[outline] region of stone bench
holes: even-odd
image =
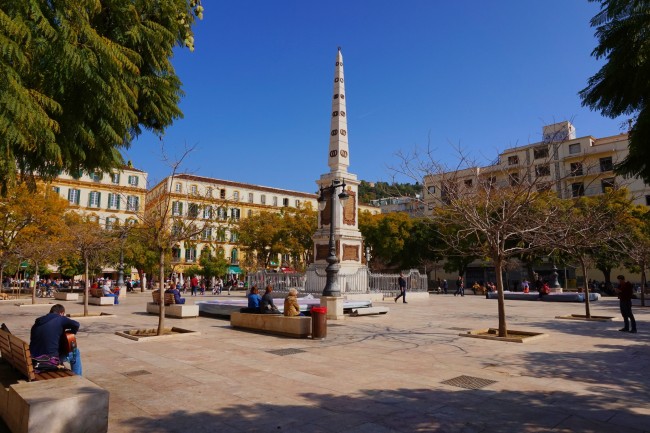
[[[176,305],[174,295],[171,293],[163,293],[165,306],[165,317],[185,318],[198,317],[199,315],[199,305],[177,304]],[[160,293],[157,289],[152,292],[152,298],[153,302],[147,304],[147,312],[151,314],[159,314],[160,297]]]
[[[178,318],[184,318],[199,317],[199,305],[177,304],[165,305],[165,316],[173,317]],[[160,306],[155,303],[151,302],[147,304],[147,313],[154,314],[159,314]]]
[[[88,297],[88,304],[95,305],[103,306],[110,305],[115,305],[115,297],[103,296],[103,291],[99,288],[90,288],[88,292],[89,296]]]
[[[299,338],[308,338],[311,333],[311,317],[303,316],[286,317],[282,315],[274,314],[251,314],[247,313],[233,312],[230,316],[230,320],[232,328],[243,328]]]
[[[54,299],[58,300],[69,301],[78,301],[79,296],[78,293],[62,292],[57,292],[55,293],[54,294]]]
[[[13,334],[0,330],[0,353],[3,361],[0,365],[0,416],[12,433],[48,432],[59,433],[106,432],[108,428],[108,412],[109,392],[81,376],[76,376],[69,370],[65,369],[49,372],[35,373],[32,363],[28,344]],[[92,416],[79,416],[83,413],[92,413]]]
[[[367,307],[365,308],[353,308],[351,311],[351,315],[354,316],[375,315],[386,314],[390,311],[388,307]]]

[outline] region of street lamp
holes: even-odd
[[[122,288],[124,284],[124,267],[125,269],[124,262],[124,243],[126,239],[127,235],[127,228],[123,228],[119,235],[120,243],[120,258],[118,268],[118,277],[117,284],[118,288]]]
[[[343,206],[350,196],[345,190],[346,185],[344,181],[333,179],[330,187],[320,187],[320,195],[318,199],[318,206],[320,211],[324,210],[327,204],[327,198],[325,193],[329,193],[330,203],[330,225],[329,248],[329,254],[326,260],[328,264],[326,268],[326,284],[322,294],[323,296],[334,297],[339,297],[341,294],[338,282],[338,274],[340,267],[338,258],[336,254],[334,234],[335,232],[335,199],[336,191],[339,187],[342,188],[342,193],[338,194],[338,198]]]

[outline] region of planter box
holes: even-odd
[[[108,305],[115,305],[115,298],[111,297],[89,297],[88,300],[88,304],[93,305],[105,306]]]

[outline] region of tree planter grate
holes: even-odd
[[[461,388],[468,389],[480,389],[491,384],[496,383],[496,381],[470,376],[462,375],[442,382],[440,383]]]
[[[123,373],[125,376],[130,377],[134,377],[152,374],[151,372],[144,370],[137,370],[135,371],[134,371]]]
[[[281,349],[268,351],[268,353],[271,353],[280,356],[284,356],[302,353],[306,352],[305,351],[305,350],[293,348],[289,348],[285,349]]]

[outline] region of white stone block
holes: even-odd
[[[115,303],[115,298],[111,297],[91,297],[89,296],[88,300],[88,304],[95,305],[105,306],[108,305],[114,305]]]
[[[72,301],[78,301],[79,297],[78,293],[60,292],[58,292],[54,294],[54,298],[57,300]]]
[[[88,432],[99,433],[107,432],[108,426],[109,392],[81,376],[72,376],[64,378],[32,382],[23,382],[11,385],[8,396],[6,424],[13,433],[32,433],[36,432],[59,433],[84,433]]]
[[[184,318],[199,317],[199,305],[177,304],[173,304],[171,305],[165,305],[165,316],[173,317],[178,318]],[[147,304],[147,312],[151,314],[159,314],[159,305],[151,302]]]

